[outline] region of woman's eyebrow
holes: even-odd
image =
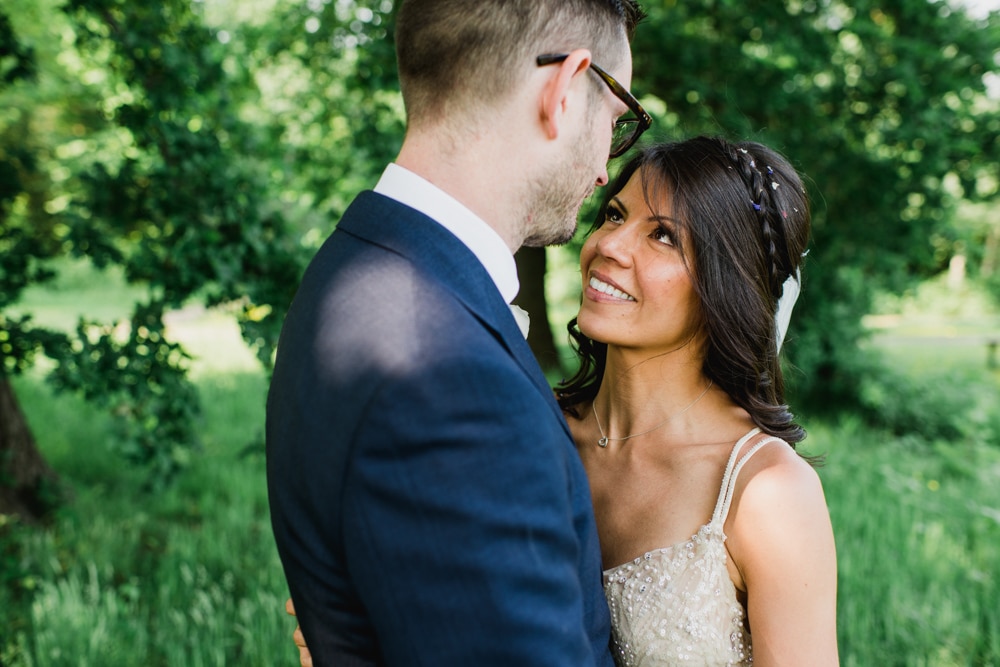
[[[612,198],[610,203],[615,204],[622,214],[627,217],[628,215],[628,209],[623,203],[617,195]]]

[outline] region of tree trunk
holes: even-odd
[[[0,376],[0,514],[11,514],[19,516],[28,522],[36,522],[43,519],[56,502],[57,477],[39,452],[25,417],[18,404],[14,390],[9,378]]]
[[[515,254],[521,291],[513,302],[528,312],[530,319],[528,342],[537,360],[545,372],[559,374],[563,372],[562,364],[557,350],[548,317],[545,289],[546,257],[545,248],[523,247]]]

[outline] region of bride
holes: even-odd
[[[832,531],[819,477],[793,447],[806,436],[786,408],[778,352],[790,309],[777,307],[783,292],[795,292],[809,230],[808,204],[799,178],[784,158],[763,145],[702,138],[648,148],[624,167],[580,256],[584,293],[579,315],[570,328],[583,364],[578,375],[559,388],[560,400],[590,480],[603,557],[605,590],[612,615],[612,648],[617,665],[836,665],[836,561]]]
[[[612,617],[612,651],[618,667],[692,665],[823,666],[839,664],[836,640],[836,555],[831,525],[820,481],[809,461],[794,450],[805,434],[786,407],[778,353],[795,296],[809,230],[809,208],[799,176],[783,157],[761,144],[700,137],[647,148],[630,161],[609,191],[598,220],[581,252],[582,305],[570,328],[582,365],[577,375],[558,388],[559,398],[589,477],[605,567],[604,586]],[[303,665],[311,664],[300,633],[296,633]]]

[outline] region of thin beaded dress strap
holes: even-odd
[[[759,428],[755,428],[737,442],[728,462],[720,494],[712,519],[713,524],[726,521],[735,490],[737,477],[742,468],[756,452],[771,442],[783,442],[780,438],[769,436],[757,443],[734,465],[735,458],[742,447],[750,438],[761,432]]]
[[[754,428],[738,440],[734,445],[728,460],[717,501],[712,517],[711,522],[715,522],[721,510],[732,473],[738,453],[745,443],[752,437],[761,432],[760,428]]]

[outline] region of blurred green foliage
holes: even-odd
[[[703,0],[694,3],[665,0],[649,3],[650,19],[636,36],[634,87],[663,101],[662,126],[677,134],[718,133],[761,141],[783,151],[806,177],[813,205],[813,239],[805,270],[805,283],[786,350],[793,371],[789,380],[799,401],[840,408],[854,406],[870,362],[857,352],[857,342],[864,334],[860,322],[877,290],[901,291],[945,267],[956,249],[955,210],[960,201],[997,200],[1000,175],[1000,94],[986,95],[986,83],[1000,71],[1000,15],[976,20],[943,0],[828,2],[789,0],[780,3]],[[980,241],[988,230],[985,224],[972,235]]]

